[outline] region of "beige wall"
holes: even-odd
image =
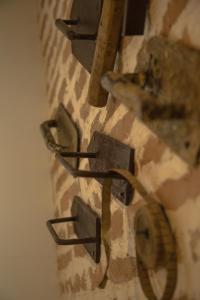
[[[49,174],[47,154],[40,135],[39,128],[40,122],[46,118],[47,108],[47,103],[44,86],[42,63],[38,39],[38,30],[36,20],[36,9],[34,1],[20,0],[0,1],[0,162],[0,283],[0,300],[54,300],[58,299],[58,295],[54,246],[45,226],[45,221],[52,216],[52,195]]]

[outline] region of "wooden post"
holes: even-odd
[[[113,70],[117,53],[122,26],[124,12],[125,6],[125,0],[104,0],[98,34],[95,53],[92,69],[89,89],[88,94],[88,102],[92,105],[98,107],[102,107],[106,105],[108,96],[108,92],[104,90],[101,86],[101,77],[108,71]]]

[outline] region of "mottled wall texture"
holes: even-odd
[[[70,15],[72,0],[41,0],[38,4],[38,20],[43,56],[46,68],[47,91],[49,102],[49,117],[53,116],[58,106],[62,102],[80,129],[82,151],[86,149],[94,130],[98,130],[126,143],[135,149],[136,155],[137,176],[147,190],[155,196],[164,206],[177,240],[178,266],[178,279],[176,291],[173,300],[189,300],[200,299],[200,286],[199,282],[200,264],[200,188],[199,180],[200,169],[193,169],[176,155],[126,108],[121,102],[110,98],[107,106],[101,109],[90,107],[86,102],[87,93],[90,76],[87,72],[72,55],[70,42],[55,28],[54,23],[55,18],[66,18]],[[140,286],[137,273],[133,229],[133,221],[136,207],[141,199],[140,195],[136,193],[130,207],[124,207],[116,201],[112,201],[112,245],[108,284],[104,290],[100,290],[98,286],[106,265],[106,260],[103,245],[100,265],[95,265],[82,246],[67,247],[61,246],[57,248],[57,264],[61,295],[62,299],[87,299],[138,300],[146,299]],[[144,37],[129,37],[122,39],[116,67],[120,72],[133,72],[137,62],[137,55],[145,39],[161,35],[195,49],[200,49],[200,28],[199,24],[200,0],[151,0],[146,22]],[[97,213],[101,215],[101,186],[93,179],[78,179],[74,180],[52,156],[50,161],[52,181],[54,190],[55,217],[63,217],[69,215],[72,201],[74,195],[80,195]],[[59,234],[63,237],[74,237],[72,226],[58,226]],[[156,274],[154,280],[156,293],[160,296],[163,286],[163,274]],[[80,168],[85,169],[89,168],[87,159],[81,161]]]

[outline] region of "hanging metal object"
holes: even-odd
[[[78,130],[75,124],[72,120],[68,112],[64,108],[63,104],[60,104],[57,111],[54,119],[43,122],[40,127],[46,145],[49,150],[53,152],[68,153],[68,156],[65,157],[65,159],[69,164],[77,169],[79,161],[77,156],[70,156],[70,153],[78,152],[80,147],[80,141],[79,137]],[[56,128],[56,138],[52,133],[52,128]]]
[[[72,43],[72,52],[82,65],[90,72],[91,72],[94,56],[96,45],[96,41],[101,18],[102,18],[102,8],[104,4],[111,0],[102,1],[104,0],[74,0],[72,6],[70,18],[71,19],[67,20],[57,19],[55,23],[57,27]],[[143,34],[144,26],[145,15],[147,0],[120,0],[115,2],[122,2],[124,17],[123,26],[120,25],[119,32],[122,36],[127,35],[137,35]],[[110,27],[106,30],[118,31],[118,29],[110,22]],[[121,22],[118,18],[117,22]]]
[[[101,15],[102,4],[102,0],[74,0],[72,6],[70,20],[65,20],[57,19],[55,23],[58,29],[71,41],[72,53],[85,68],[90,72],[94,54],[96,43],[96,38],[98,30],[99,23]]]
[[[63,105],[60,105],[56,119],[46,121],[41,124],[41,130],[47,147],[56,154],[56,157],[64,167],[73,177],[94,178],[102,184],[104,178],[114,177],[115,178],[112,190],[113,195],[126,205],[128,205],[132,199],[133,191],[128,182],[122,179],[117,175],[111,175],[107,170],[114,168],[121,168],[126,169],[133,173],[134,173],[134,150],[128,146],[104,134],[95,131],[89,144],[87,152],[78,152],[79,146],[77,142],[77,130],[71,119],[64,109]],[[90,170],[82,170],[78,168],[78,160],[81,158],[88,158],[89,160]],[[51,128],[54,127],[63,134],[58,134],[58,144],[51,132]],[[72,126],[68,125],[72,121]],[[71,150],[76,148],[75,152]],[[61,143],[65,141],[65,145]],[[69,145],[71,141],[72,145]]]
[[[200,71],[200,52],[184,46],[179,43],[171,42],[164,38],[159,37],[155,37],[144,43],[138,57],[138,63],[134,74],[127,74],[121,75],[110,72],[104,75],[102,79],[102,86],[115,97],[121,100],[130,109],[154,132],[183,159],[192,166],[198,166],[200,162],[200,128],[199,124],[200,114],[200,108],[199,104],[200,98],[200,87],[199,83]]]
[[[61,245],[72,245],[83,244],[86,250],[95,262],[98,263],[100,262],[101,230],[101,224],[100,219],[95,212],[93,212],[89,206],[85,204],[81,198],[75,196],[72,205],[71,211],[72,215],[71,217],[63,218],[48,220],[47,222],[47,226],[56,244]],[[79,239],[63,239],[59,237],[53,225],[61,223],[68,223],[73,221],[74,226],[74,230],[78,238]]]

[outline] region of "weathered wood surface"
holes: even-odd
[[[109,70],[113,70],[115,62],[122,26],[123,17],[125,5],[125,0],[106,0],[103,5],[102,14],[98,34],[94,59],[92,69],[89,88],[88,95],[88,103],[94,106],[101,107],[105,106],[107,102],[108,94],[100,85],[100,81],[103,74]]]

